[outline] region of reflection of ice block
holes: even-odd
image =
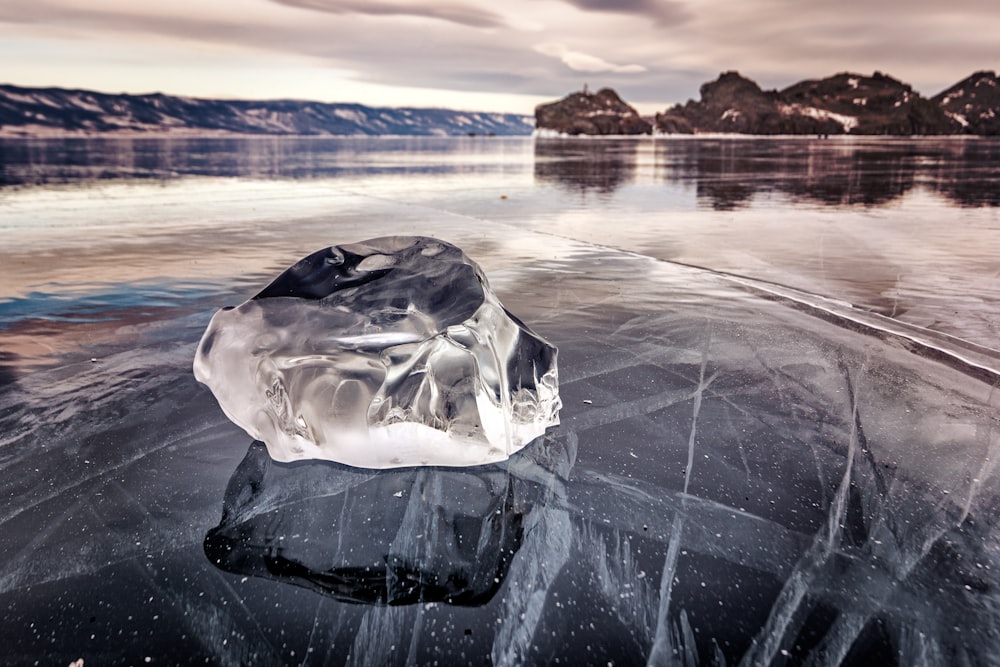
[[[218,311],[204,334],[193,365],[196,378],[210,387],[226,414],[253,437],[265,442],[276,460],[327,459],[361,467],[386,468],[415,465],[467,466],[503,460],[558,422],[559,400],[555,349],[503,308],[479,267],[454,245],[426,237],[387,237],[320,250],[295,264],[252,299],[238,307]]]
[[[487,603],[500,588],[523,541],[523,524],[542,488],[494,465],[471,470],[409,469],[383,471],[353,470],[316,463],[291,466],[271,465],[263,443],[255,442],[227,484],[221,523],[208,532],[203,545],[210,562],[224,570],[306,587],[342,601],[370,604],[397,605],[442,601],[452,605],[477,606]]]

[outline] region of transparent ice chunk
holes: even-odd
[[[254,438],[264,442],[275,460],[326,459],[360,467],[387,468],[417,465],[471,466],[505,459],[558,423],[557,350],[530,330],[500,303],[479,266],[452,244],[426,237],[386,237],[319,250],[288,269],[256,296],[236,308],[222,309],[214,316],[201,341],[194,362],[194,376],[210,388],[227,416]]]

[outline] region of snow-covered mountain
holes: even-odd
[[[982,135],[1000,135],[1000,80],[993,71],[978,72],[930,99],[923,97],[908,84],[877,71],[870,76],[847,72],[820,79],[805,80],[781,90],[764,90],[755,82],[734,71],[728,71],[700,87],[700,101],[691,100],[655,115],[652,124],[647,123],[612,90],[602,90],[596,95],[576,93],[556,102],[536,107],[536,126],[539,131],[566,134],[642,134],[654,132],[665,134],[728,133],[763,135],[830,135],[839,134],[912,136],[969,134]]]
[[[980,71],[961,81],[931,99],[940,106],[948,116],[970,133],[986,135],[1000,135],[1000,78],[992,71]]]
[[[921,97],[911,86],[879,72],[869,76],[843,72],[827,78],[802,81],[780,91],[762,89],[753,81],[731,70],[701,87],[701,99],[670,109],[656,116],[657,130],[667,133],[717,132],[756,134],[809,134],[926,135],[960,134],[964,128],[935,101]]]
[[[26,88],[0,84],[0,136],[63,134],[135,133],[200,134],[387,135],[527,135],[533,131],[534,118],[517,114],[470,112],[440,109],[370,107],[358,104],[326,103],[290,100],[256,101],[199,99],[158,94],[138,95],[112,94],[55,88]]]

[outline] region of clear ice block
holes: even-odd
[[[201,341],[194,362],[194,376],[209,387],[230,419],[266,445],[275,460],[325,459],[370,469],[423,465],[468,466],[503,460],[558,423],[557,350],[502,307],[479,266],[452,244],[426,237],[386,237],[319,250],[290,267],[256,296],[236,308],[223,308],[214,316]]]

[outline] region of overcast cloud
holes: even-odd
[[[876,69],[904,80],[928,97],[977,70],[999,68],[1000,3],[993,0],[840,0],[743,0],[507,0],[503,3],[473,1],[353,0],[184,0],[156,4],[113,0],[37,0],[0,4],[0,58],[6,82],[123,91],[251,98],[290,97],[389,105],[443,106],[531,113],[534,104],[583,88],[613,87],[645,113],[697,96],[700,84],[734,68],[769,89],[846,70],[869,74]]]

